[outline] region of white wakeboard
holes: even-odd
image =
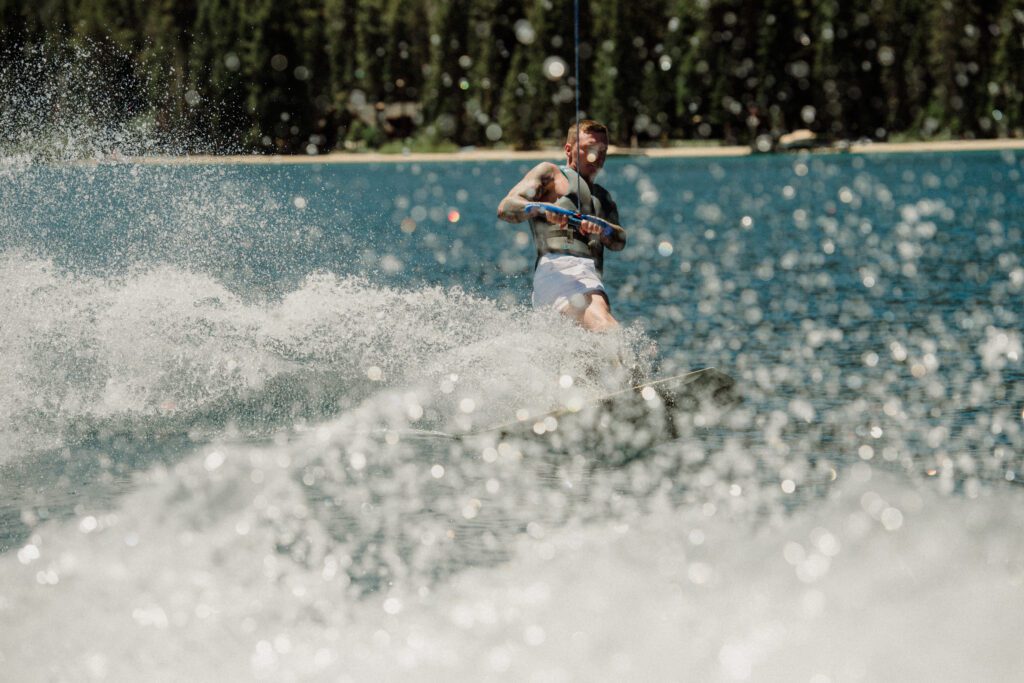
[[[656,379],[593,398],[574,406],[566,406],[513,421],[467,431],[459,436],[493,433],[504,434],[531,430],[538,435],[558,431],[560,424],[579,422],[587,429],[597,429],[610,426],[612,422],[627,422],[634,425],[650,422],[652,417],[664,423],[656,440],[676,438],[679,432],[677,425],[681,418],[693,421],[700,426],[712,425],[742,400],[732,377],[716,368],[709,367],[678,375]]]

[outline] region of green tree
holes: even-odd
[[[332,148],[344,141],[376,147],[389,137],[431,130],[440,141],[530,147],[545,139],[560,138],[574,113],[573,0],[187,0],[40,0],[0,0],[0,47],[11,65],[37,51],[68,55],[79,49],[82,71],[102,87],[82,86],[70,72],[37,73],[61,82],[62,114],[71,117],[70,101],[79,97],[81,121],[149,119],[167,140],[181,141],[181,149],[225,149],[225,141],[239,141],[245,148],[299,152]],[[831,136],[880,136],[909,131],[960,136],[1024,134],[1024,84],[1019,66],[1024,58],[1024,0],[581,0],[580,91],[583,112],[610,124],[613,142],[626,144],[670,135],[746,141],[767,130],[778,133],[808,126]],[[405,121],[396,119],[395,103],[402,103]]]
[[[436,11],[430,26],[431,53],[423,105],[426,121],[438,137],[453,140],[460,144],[466,144],[469,125],[469,114],[467,110],[468,90],[473,86],[468,76],[472,61],[469,51],[469,0],[450,0]]]
[[[887,132],[909,130],[921,121],[933,84],[928,65],[929,33],[932,29],[927,20],[929,3],[923,0],[894,0],[883,5],[873,16],[872,22],[878,37],[879,78],[884,98],[884,116],[881,124]]]
[[[514,28],[517,42],[512,51],[510,66],[502,88],[500,123],[506,141],[521,149],[533,148],[545,132],[543,128],[548,114],[543,110],[548,104],[542,99],[547,87],[543,67],[545,53],[543,37],[550,34],[548,11],[543,0],[534,0],[523,18],[519,20]]]
[[[475,144],[491,144],[505,136],[498,121],[500,116],[503,87],[510,69],[512,50],[517,43],[514,28],[516,21],[523,18],[521,3],[517,0],[478,0],[471,5],[470,24],[471,53],[474,57],[469,74],[470,90],[467,106],[473,119],[470,126],[473,130],[470,136]],[[498,127],[489,129],[492,137],[488,137],[488,128],[492,123]]]
[[[1024,70],[1020,69],[1024,61],[1024,0],[1007,0],[997,23],[998,39],[993,56],[992,80],[988,89],[990,94],[990,105],[995,123],[996,132],[1002,135],[1013,135],[1017,137],[1024,135]]]
[[[989,101],[988,84],[991,71],[990,55],[994,42],[989,26],[997,4],[994,0],[941,0],[932,7],[930,15],[934,31],[931,35],[931,50],[929,62],[935,80],[925,126],[925,133],[937,129],[955,136],[970,136],[991,134],[991,120],[984,108]],[[988,122],[988,130],[983,126]]]
[[[628,144],[634,137],[634,115],[629,103],[637,101],[640,63],[633,41],[634,35],[631,30],[632,8],[637,4],[626,0],[601,0],[593,4],[593,31],[595,50],[592,73],[587,74],[591,84],[590,114],[609,124],[613,141],[622,144]]]
[[[711,81],[709,75],[707,62],[703,61],[703,44],[709,40],[709,32],[706,28],[706,6],[686,0],[678,0],[668,11],[666,42],[666,53],[672,64],[670,77],[673,102],[670,121],[675,135],[692,138],[700,136],[706,128],[702,128]]]

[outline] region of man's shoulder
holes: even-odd
[[[607,188],[602,185],[598,183],[594,182],[592,185],[593,193],[599,197],[603,199],[605,198],[610,199],[612,198],[611,192]]]
[[[594,183],[592,189],[593,195],[600,203],[602,207],[600,213],[601,216],[615,223],[619,222],[619,217],[617,205],[609,191],[604,186]]]
[[[535,166],[530,172],[531,174],[544,175],[551,175],[561,173],[560,167],[552,162],[546,161],[542,161]]]

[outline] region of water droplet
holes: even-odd
[[[543,62],[543,72],[548,79],[555,81],[560,79],[565,76],[568,70],[567,63],[561,57],[555,56],[550,56]]]

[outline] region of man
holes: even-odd
[[[514,224],[529,220],[537,253],[533,283],[533,304],[535,308],[550,306],[571,317],[587,329],[601,331],[616,327],[618,323],[611,314],[609,300],[601,279],[604,247],[617,252],[626,244],[626,231],[617,224],[619,219],[616,205],[607,190],[593,181],[604,165],[608,146],[608,131],[604,125],[594,120],[583,120],[569,128],[565,145],[566,165],[560,167],[547,161],[537,165],[512,189],[499,205],[497,215],[503,220]],[[585,219],[575,228],[567,216],[538,206],[527,211],[527,204],[549,204],[602,219],[605,225]]]

